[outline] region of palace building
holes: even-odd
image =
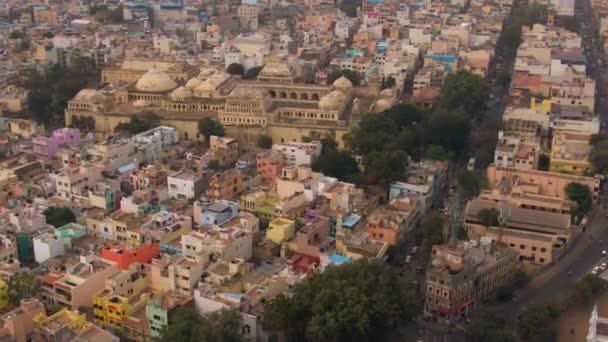
[[[185,82],[157,68],[153,67],[136,80],[115,80],[99,90],[83,89],[69,102],[65,114],[66,124],[71,124],[74,118],[90,117],[94,120],[96,132],[110,134],[120,122],[128,122],[132,115],[145,112],[154,112],[161,116],[163,124],[176,127],[182,139],[200,140],[204,139],[198,132],[197,122],[204,117],[212,117],[224,125],[227,135],[237,137],[241,148],[250,149],[255,147],[258,135],[269,135],[275,143],[299,141],[313,131],[321,133],[329,131],[335,132],[336,140],[341,143],[343,134],[350,128],[352,114],[359,112],[359,99],[355,95],[352,84],[345,76],[338,79],[331,85],[306,84],[297,82],[294,70],[286,64],[272,63],[266,65],[260,72],[256,80],[249,81],[212,68],[202,68],[199,74]]]

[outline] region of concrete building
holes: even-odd
[[[58,239],[54,234],[44,233],[33,238],[33,243],[35,258],[36,262],[41,263],[51,258],[65,254],[65,247],[63,239]]]
[[[210,148],[215,154],[215,158],[220,166],[227,167],[233,167],[238,160],[238,140],[233,138],[225,137],[219,137],[212,135],[209,140]]]
[[[130,265],[134,263],[150,263],[152,259],[160,253],[160,247],[158,243],[153,243],[151,244],[145,244],[135,248],[131,249],[115,246],[108,245],[101,249],[101,257],[116,263],[118,269],[124,270],[129,269]]]
[[[508,248],[497,246],[490,238],[482,238],[479,242],[479,247],[477,241],[467,241],[459,245],[439,245],[433,246],[431,257],[426,277],[424,315],[428,317],[435,317],[444,322],[451,323],[469,315],[477,304],[493,296],[497,288],[509,282],[520,267],[517,261],[517,253]]]
[[[520,260],[535,264],[546,265],[559,258],[572,238],[574,231],[571,225],[571,215],[516,206],[510,203],[499,203],[485,199],[479,198],[469,202],[464,215],[464,221],[470,232],[480,236],[489,236],[507,245],[518,253]],[[487,226],[487,222],[482,221],[479,214],[483,210],[495,210],[502,218]],[[502,227],[500,222],[502,219]]]
[[[256,157],[256,170],[262,177],[263,182],[267,184],[271,184],[279,177],[284,166],[283,161],[283,154],[269,150],[262,152],[258,153]]]
[[[50,288],[43,288],[43,294],[50,302],[57,303],[71,307],[92,307],[92,299],[94,294],[99,292],[104,288],[105,280],[118,270],[117,264],[111,261],[100,258],[93,255],[84,255],[80,257],[80,262],[74,266],[67,269],[66,273],[53,281]]]
[[[172,175],[167,178],[168,194],[170,198],[186,200],[195,198],[202,193],[205,183],[204,175],[200,173],[187,170],[184,170]]]
[[[292,142],[276,144],[273,144],[272,151],[282,154],[283,160],[283,165],[289,165],[301,166],[303,165],[312,166],[315,160],[321,155],[322,145],[320,141],[312,141],[309,143],[302,143]]]
[[[10,341],[24,342],[32,339],[32,335],[34,331],[35,325],[34,318],[39,315],[45,313],[45,307],[38,299],[33,298],[21,300],[20,305],[15,309],[5,314],[0,317],[0,338],[9,340]]]
[[[215,174],[210,178],[207,193],[207,197],[212,201],[220,200],[221,199],[232,200],[236,199],[238,194],[243,190],[243,179],[241,171],[237,169],[230,169]]]
[[[590,161],[590,156],[592,147],[590,144],[591,134],[585,132],[581,133],[565,131],[555,131],[553,137],[550,158],[550,171],[556,172],[560,172],[583,175],[593,167]]]
[[[269,222],[267,231],[266,232],[266,237],[270,240],[279,245],[286,241],[290,240],[294,236],[295,232],[295,221],[287,218],[279,217]]]

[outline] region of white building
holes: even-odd
[[[312,165],[321,154],[322,146],[321,141],[313,141],[309,143],[291,142],[273,144],[272,148],[273,152],[282,153],[284,165],[293,165],[297,166],[306,165]]]
[[[141,154],[141,158],[144,160],[150,160],[157,156],[161,151],[167,147],[179,143],[179,132],[174,127],[164,126],[159,126],[131,137],[131,142],[136,145]]]
[[[167,178],[168,194],[170,198],[186,200],[195,198],[202,190],[202,176],[197,173],[187,170],[183,170]]]
[[[33,238],[33,245],[35,257],[36,262],[41,263],[51,258],[58,256],[65,255],[65,251],[64,242],[62,239],[58,239],[52,234],[44,233]]]

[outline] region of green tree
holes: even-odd
[[[143,113],[132,115],[128,123],[121,123],[117,125],[114,129],[115,132],[119,132],[133,134],[138,134],[144,132],[161,125],[161,119],[159,115],[153,112],[143,112]]]
[[[107,12],[107,17],[106,19],[111,23],[116,24],[123,23],[124,21],[123,10],[123,6],[119,5],[116,9],[108,11]]]
[[[257,139],[257,146],[262,149],[268,149],[272,148],[273,143],[272,138],[271,136],[265,135],[259,135]]]
[[[439,111],[432,114],[425,128],[425,135],[426,143],[430,145],[438,145],[449,151],[459,154],[463,153],[466,148],[471,126],[471,122],[469,118],[460,111]]]
[[[346,151],[340,151],[333,149],[324,149],[318,159],[313,163],[312,167],[314,171],[320,172],[327,176],[334,177],[344,181],[352,181],[360,172],[358,164],[354,158]]]
[[[495,316],[485,314],[487,315],[481,315],[476,318],[473,323],[466,331],[466,340],[470,342],[486,342],[490,341],[495,342],[510,342],[515,340],[513,334],[507,326],[507,322],[503,319]]]
[[[206,317],[202,317],[196,313],[192,307],[182,307],[174,314],[170,316],[169,324],[163,329],[160,336],[157,340],[161,342],[189,341],[194,342],[202,341],[209,342],[239,342],[244,340],[239,330],[242,324],[240,315],[236,311],[228,310],[223,310],[212,314]]]
[[[382,89],[392,88],[396,85],[396,81],[394,77],[393,76],[389,76],[385,78],[383,78],[382,83]]]
[[[458,173],[457,177],[459,190],[461,194],[464,199],[469,199],[477,196],[480,192],[482,186],[481,183],[481,177],[474,171],[463,170]]]
[[[341,4],[340,9],[344,12],[350,17],[355,18],[357,15],[357,10],[361,5],[361,0],[345,0],[340,3]]]
[[[374,182],[380,184],[387,185],[396,180],[402,179],[405,175],[408,160],[408,156],[406,152],[397,150],[392,151],[372,152],[364,157],[363,162],[366,174],[371,177]]]
[[[243,75],[243,79],[255,79],[263,68],[262,66],[257,66],[259,67],[253,67],[247,70]]]
[[[532,279],[531,277],[525,270],[521,269],[516,273],[514,278],[513,283],[516,288],[522,288],[529,284],[530,283]]]
[[[364,260],[329,268],[323,273],[311,276],[293,289],[293,295],[289,297],[282,295],[275,298],[264,306],[264,325],[266,329],[285,331],[289,341],[357,341],[386,340],[402,323],[412,319],[419,309],[418,301],[407,277],[402,277],[397,270],[382,262]]]
[[[499,211],[493,208],[483,208],[485,209],[481,209],[478,213],[477,216],[481,223],[487,227],[495,227],[499,226],[500,222],[499,221]]]
[[[608,137],[604,136],[594,136],[591,141],[593,148],[590,156],[590,160],[594,167],[596,171],[605,174],[608,170]]]
[[[201,119],[198,123],[198,130],[205,138],[208,142],[211,135],[220,136],[220,137],[225,135],[225,130],[223,126],[216,120],[208,117]]]
[[[532,304],[532,305],[524,309],[519,316],[517,322],[517,334],[523,341],[546,342],[551,342],[555,341],[557,337],[551,311],[546,305],[540,304]]]
[[[432,214],[423,218],[422,223],[421,221],[420,229],[425,248],[428,250],[434,245],[438,244],[442,244],[444,241],[444,221],[443,217],[437,214]]]
[[[12,305],[18,305],[22,299],[36,298],[38,297],[41,283],[38,277],[32,273],[26,272],[17,272],[9,277],[6,281],[9,301]]]
[[[439,107],[450,110],[460,108],[471,117],[477,117],[485,108],[485,103],[489,96],[491,89],[486,80],[475,74],[464,70],[461,70],[447,75],[441,88],[440,94]]]
[[[72,210],[68,207],[48,207],[43,213],[45,216],[47,224],[50,224],[57,228],[62,226],[68,223],[72,223],[76,221],[76,218]]]
[[[429,160],[448,161],[453,159],[455,155],[451,152],[446,150],[441,146],[433,145],[429,145],[426,149],[423,154],[423,159]]]
[[[469,240],[469,235],[466,226],[465,226],[461,224],[461,225],[458,226],[457,235],[457,239],[460,240]]]
[[[9,39],[14,39],[12,40],[21,39],[25,38],[25,34],[23,31],[17,30],[13,30],[9,35]]]
[[[578,33],[578,27],[579,27],[577,19],[575,16],[559,16],[557,19],[557,25],[562,27],[569,31],[574,33]]]
[[[581,183],[575,182],[570,182],[565,188],[565,192],[569,199],[575,202],[576,204],[575,208],[572,209],[578,219],[580,219],[589,212],[592,208],[593,203],[592,196],[590,188],[586,185]]]
[[[243,65],[238,63],[232,63],[227,67],[226,72],[232,75],[243,75],[245,71]]]

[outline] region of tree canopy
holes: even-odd
[[[43,124],[49,124],[59,116],[63,121],[63,115],[68,102],[71,99],[82,89],[86,87],[87,83],[86,77],[81,74],[77,74],[63,70],[55,65],[45,72],[44,77],[37,72],[33,72],[26,83],[26,88],[31,91],[28,104],[32,119]]]
[[[576,204],[575,208],[573,208],[573,214],[579,219],[586,214],[592,209],[593,202],[592,195],[590,188],[586,185],[581,183],[575,182],[571,182],[566,186],[565,191],[569,199],[575,202]]]
[[[442,216],[437,214],[432,214],[423,218],[419,230],[426,249],[429,250],[433,245],[440,244],[444,242],[444,220]]]
[[[383,340],[404,322],[414,317],[419,307],[413,290],[407,277],[400,276],[398,271],[381,262],[364,260],[333,267],[320,274],[314,275],[295,287],[291,297],[280,295],[265,305],[264,324],[267,329],[285,331],[289,341],[374,341]]]
[[[556,340],[556,332],[550,310],[543,304],[533,304],[522,311],[518,318],[517,332],[519,337],[524,341],[545,342],[552,342]]]
[[[45,216],[47,224],[50,224],[57,228],[62,226],[68,223],[72,223],[76,221],[75,215],[72,210],[68,207],[48,207],[43,213]]]
[[[464,199],[469,199],[474,197],[478,195],[482,187],[482,176],[473,171],[463,170],[457,174],[458,184],[459,190]]]
[[[272,148],[273,142],[272,137],[267,135],[259,135],[257,139],[257,146],[260,148],[264,149],[268,149]]]
[[[440,92],[438,107],[448,109],[461,108],[468,116],[476,118],[485,108],[485,103],[490,93],[491,89],[487,81],[477,75],[464,70],[460,70],[455,73],[451,73],[446,76]]]
[[[481,223],[487,227],[495,227],[499,226],[500,222],[499,217],[501,216],[500,215],[499,211],[494,208],[484,208],[479,211],[477,215]]]
[[[485,314],[487,315],[481,315],[476,318],[471,326],[466,330],[466,340],[470,342],[485,342],[489,341],[496,342],[510,342],[515,340],[511,331],[507,326],[507,322],[502,318],[492,315]]]
[[[253,67],[247,70],[243,75],[243,79],[255,79],[263,68],[262,66],[256,66],[258,67]]]
[[[156,340],[163,342],[189,341],[194,342],[202,341],[209,342],[239,342],[244,340],[240,332],[241,323],[241,318],[238,312],[229,310],[223,310],[210,315],[206,317],[201,317],[192,307],[182,307],[177,310],[176,313],[170,316],[169,324],[163,330],[160,337]]]
[[[209,138],[212,134],[213,135],[221,137],[225,135],[225,130],[221,123],[214,119],[209,117],[201,119],[198,123],[198,129],[199,133],[203,135],[208,142]]]
[[[604,174],[608,173],[608,136],[601,135],[599,136],[594,136],[591,141],[593,148],[590,156],[590,160],[594,167],[597,172]]]
[[[236,63],[232,63],[227,67],[226,72],[232,75],[243,75],[245,71],[243,65],[241,64]]]
[[[18,305],[22,299],[26,299],[38,297],[41,284],[39,278],[35,274],[28,272],[17,272],[9,277],[6,282],[10,305]]]

